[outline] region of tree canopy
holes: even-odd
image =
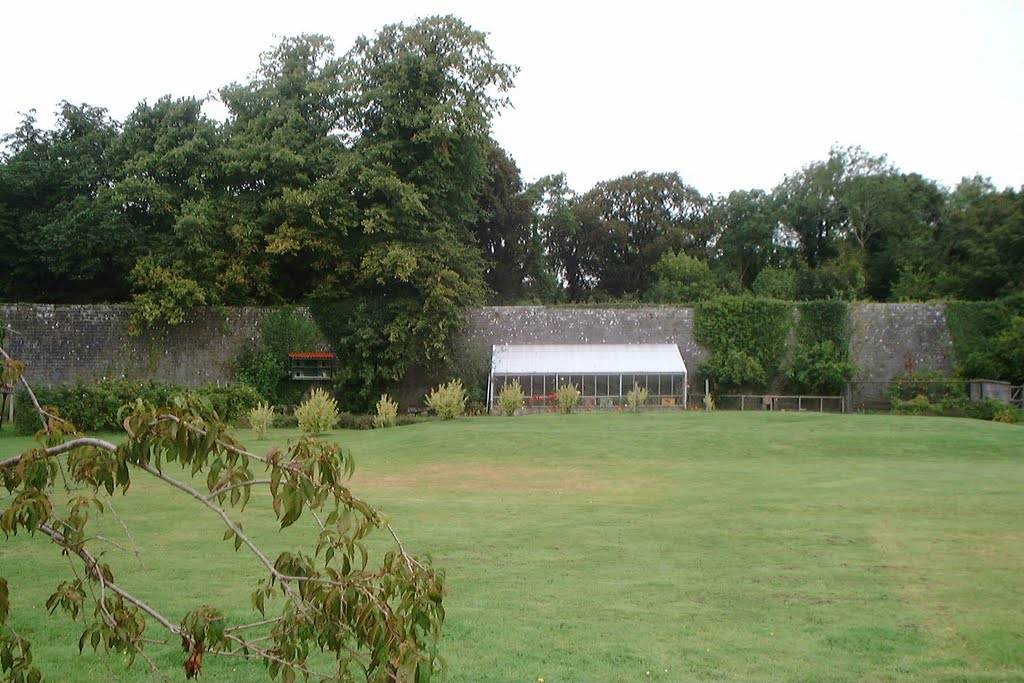
[[[692,303],[706,292],[754,292],[795,299],[988,300],[1023,291],[1024,191],[996,188],[984,178],[968,178],[952,190],[857,147],[836,147],[768,189],[739,189],[722,196],[703,195],[678,173],[637,171],[577,193],[560,174],[524,181],[514,159],[491,136],[491,124],[508,102],[517,69],[494,56],[485,35],[452,16],[441,16],[382,28],[339,55],[331,38],[314,34],[286,38],[260,56],[254,75],[217,91],[228,113],[223,122],[205,116],[202,99],[166,97],[143,103],[122,123],[92,105],[61,103],[53,130],[42,130],[31,113],[7,136],[0,162],[0,301],[131,302],[136,326],[179,322],[197,305],[312,303],[331,343],[348,359],[340,380],[354,406],[364,408],[412,367],[448,363],[465,307],[480,304],[630,301]]]

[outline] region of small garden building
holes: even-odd
[[[563,385],[571,384],[581,391],[581,406],[609,408],[624,405],[626,395],[635,385],[648,390],[648,405],[680,406],[685,408],[687,401],[687,370],[677,346],[673,344],[538,344],[534,345],[496,345],[492,347],[492,358],[487,404],[494,411],[503,387],[514,380],[519,381],[526,396],[526,404],[530,407],[553,405],[552,395]]]
[[[301,353],[289,353],[289,378],[293,380],[323,382],[328,382],[332,380],[336,358],[333,353],[325,352],[305,352]]]

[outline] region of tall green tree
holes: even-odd
[[[324,36],[305,35],[286,39],[261,56],[259,69],[248,83],[227,85],[218,93],[229,111],[213,192],[184,209],[179,232],[189,237],[188,252],[201,260],[204,280],[210,280],[218,299],[226,303],[266,303],[300,299],[337,280],[348,229],[356,219],[349,192],[338,183],[347,153],[338,129],[343,116],[340,60],[335,57],[333,42]]]
[[[9,150],[0,167],[0,258],[0,299],[68,303],[103,301],[123,301],[127,296],[127,274],[138,250],[139,240],[128,228],[122,211],[108,190],[119,172],[111,151],[119,133],[119,125],[101,108],[62,102],[54,130],[40,131],[32,114],[25,117],[17,130],[3,139]]]
[[[849,244],[862,254],[866,280],[866,293],[873,299],[881,301],[889,300],[903,270],[924,268],[931,261],[946,195],[936,184],[918,175],[891,172],[853,177],[844,184],[842,197],[850,215]]]
[[[778,265],[786,261],[784,249],[775,242],[775,235],[778,225],[776,206],[769,195],[761,190],[735,191],[715,202],[710,214],[717,237],[715,242],[716,262],[719,267],[733,274],[747,289],[751,286],[762,269],[770,265]]]
[[[531,184],[527,191],[532,203],[532,230],[530,255],[531,273],[528,277],[527,290],[533,292],[541,301],[553,302],[563,297],[571,301],[584,300],[594,284],[588,273],[592,270],[589,256],[580,234],[581,228],[578,218],[573,210],[577,196],[567,184],[564,174],[556,174],[543,177]]]
[[[594,290],[612,297],[646,292],[652,281],[652,266],[669,250],[684,250],[687,254],[705,260],[713,239],[713,225],[707,218],[711,203],[695,189],[683,183],[678,174],[639,172],[613,180],[602,182],[580,197],[573,208],[580,225],[580,236],[589,255],[587,276],[594,281]]]
[[[490,122],[506,101],[503,93],[511,87],[515,69],[496,60],[484,35],[451,16],[427,18],[408,26],[401,24],[386,26],[373,38],[360,38],[341,62],[343,131],[352,144],[352,161],[344,170],[358,216],[349,236],[350,283],[334,295],[343,297],[347,315],[336,334],[342,355],[367,361],[343,370],[341,380],[345,397],[366,408],[414,366],[450,363],[465,308],[486,300],[485,266],[472,229],[482,217],[478,199],[489,178]]]
[[[500,304],[511,303],[525,299],[531,272],[533,242],[531,200],[525,190],[518,167],[506,152],[494,142],[487,151],[488,179],[477,200],[481,215],[471,227],[485,262],[485,281],[492,291],[491,301]]]
[[[1024,260],[1024,187],[1019,191],[1012,189],[998,191],[988,179],[973,177],[960,183],[947,202],[938,233],[940,271],[937,288],[948,297],[969,300],[992,299],[1024,291],[1024,271],[1020,268]]]

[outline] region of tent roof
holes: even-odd
[[[634,373],[669,374],[686,373],[686,368],[677,346],[673,344],[538,344],[534,345],[496,345],[492,347],[492,373],[505,375],[524,374],[615,374]]]

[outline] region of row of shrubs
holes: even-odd
[[[893,379],[888,394],[893,413],[908,415],[927,415],[963,417],[1008,423],[1024,423],[1024,412],[1002,401],[989,398],[978,400],[970,400],[966,382],[948,377],[937,371],[925,370],[903,374]]]
[[[397,403],[384,396],[378,404],[378,415],[356,414],[338,411],[334,399],[318,389],[313,398],[296,408],[292,415],[261,402],[259,393],[245,384],[223,386],[209,385],[191,389],[161,382],[115,378],[50,387],[38,386],[33,388],[40,405],[57,413],[85,432],[121,430],[121,407],[140,399],[154,405],[170,405],[176,397],[194,397],[203,401],[226,422],[246,421],[255,428],[258,422],[265,428],[301,428],[310,433],[320,433],[336,427],[343,429],[369,429],[374,427],[407,425],[427,419],[421,416],[399,414]],[[15,398],[15,425],[18,432],[30,436],[40,428],[40,422],[27,391],[20,389]]]
[[[169,405],[178,396],[192,396],[204,401],[225,421],[235,421],[247,415],[259,402],[259,395],[250,387],[243,385],[218,386],[211,385],[190,389],[166,383],[115,378],[50,387],[39,386],[33,388],[40,405],[55,409],[60,416],[70,421],[79,429],[85,431],[113,431],[121,428],[120,409],[139,398],[154,405]],[[15,421],[17,432],[30,435],[40,428],[39,420],[27,392],[23,388],[16,394]]]
[[[959,417],[966,417],[1012,424],[1024,423],[1024,411],[998,400],[987,398],[974,401],[964,398],[948,399],[932,403],[925,394],[919,394],[913,398],[905,400],[895,398],[892,403],[893,412],[905,415],[929,415]]]

